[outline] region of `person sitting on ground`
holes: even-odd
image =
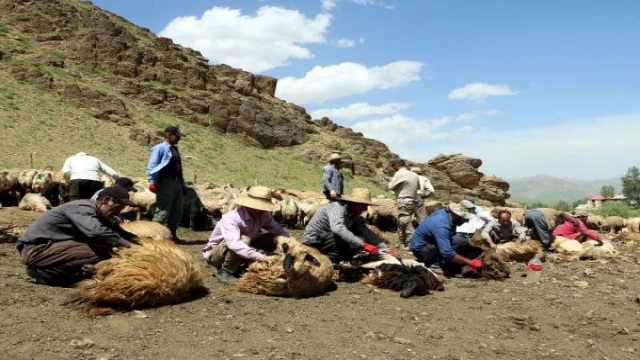
[[[468,239],[475,234],[476,231],[482,229],[486,224],[494,219],[490,212],[475,204],[475,202],[471,199],[466,199],[462,201],[461,200],[460,205],[468,211],[472,215],[469,221],[461,225],[456,228],[456,234],[468,238]]]
[[[371,254],[377,254],[382,251],[393,256],[398,256],[395,252],[389,250],[382,240],[367,227],[364,219],[361,215],[372,204],[370,191],[365,188],[354,188],[351,195],[344,195],[337,201],[324,206],[316,212],[305,229],[302,239],[302,243],[315,248],[329,257],[333,264],[337,264],[342,261],[350,261],[358,251],[363,250]]]
[[[18,240],[17,247],[22,259],[22,263],[27,266],[27,274],[39,284],[54,286],[70,286],[86,277],[82,266],[91,265],[110,257],[114,247],[127,247],[136,242],[135,236],[119,228],[118,223],[112,220],[126,205],[133,206],[127,191],[120,187],[110,187],[103,190],[96,201],[88,199],[72,201],[50,210],[36,220]]]
[[[556,219],[556,224],[552,231],[553,236],[561,236],[570,239],[574,239],[583,242],[590,239],[594,240],[600,243],[603,243],[599,236],[588,229],[584,223],[588,217],[588,213],[584,211],[579,211],[572,215],[565,213],[561,213]]]
[[[269,188],[262,186],[252,186],[246,195],[239,197],[236,201],[238,208],[222,216],[221,220],[217,223],[207,243],[202,250],[205,260],[216,269],[215,277],[223,283],[232,283],[237,279],[241,264],[245,262],[266,260],[268,253],[275,251],[276,245],[275,236],[291,237],[289,233],[278,223],[273,219],[271,212],[277,209],[272,202],[273,194]],[[268,233],[262,233],[262,229],[266,229]]]
[[[99,190],[103,188],[104,184],[100,176],[101,172],[111,176],[115,181],[119,177],[118,173],[99,159],[84,152],[81,152],[66,159],[61,170],[64,177],[69,183],[69,197],[70,201],[82,199],[88,199]]]
[[[548,249],[551,244],[551,237],[552,239],[551,230],[545,216],[540,210],[536,209],[527,210],[524,216],[524,224],[529,230],[529,235],[531,239],[539,241],[545,249]]]
[[[462,225],[471,218],[471,214],[458,203],[450,203],[447,207],[437,210],[423,221],[416,230],[411,240],[409,248],[418,261],[422,262],[428,267],[439,265],[446,276],[454,276],[460,272],[463,266],[468,265],[476,270],[482,268],[482,260],[475,259],[482,253],[481,249],[470,245],[467,237],[455,234],[456,227]]]
[[[335,201],[343,194],[343,177],[340,172],[341,162],[341,156],[337,153],[332,153],[329,158],[327,164],[323,167],[322,171],[323,193],[328,200]]]
[[[486,224],[482,231],[482,239],[493,249],[495,249],[499,243],[508,242],[514,240],[518,244],[519,244],[526,239],[526,229],[518,221],[511,219],[511,212],[507,210],[500,210],[498,213],[498,218],[492,220]]]

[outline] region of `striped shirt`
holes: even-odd
[[[344,205],[339,202],[332,202],[318,210],[307,226],[303,235],[302,243],[307,245],[319,243],[328,233],[332,233],[349,244],[352,249],[360,248],[365,241],[370,244],[378,246],[383,242],[380,238],[368,229],[363,218],[347,211]],[[363,237],[364,241],[359,237]]]

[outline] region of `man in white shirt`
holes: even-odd
[[[410,170],[418,175],[419,183],[419,187],[417,192],[416,203],[415,215],[419,223],[428,215],[424,202],[425,199],[431,196],[435,193],[435,190],[428,178],[422,175],[423,171],[420,167],[412,167]]]
[[[476,205],[471,199],[466,199],[462,201],[459,204],[473,215],[470,220],[462,225],[456,228],[456,235],[464,236],[468,238],[474,234],[478,230],[483,228],[487,223],[495,218],[490,211],[487,211],[481,207]],[[497,210],[495,212],[497,215]]]
[[[414,230],[412,222],[412,218],[415,211],[417,193],[419,185],[418,175],[407,168],[404,159],[396,158],[391,161],[391,166],[396,172],[388,185],[388,189],[393,191],[396,195],[397,206],[398,210],[398,232],[400,243],[407,246],[413,235]]]
[[[65,178],[69,183],[69,196],[70,200],[89,199],[99,190],[103,188],[104,185],[100,177],[100,171],[116,179],[119,177],[117,172],[97,158],[86,153],[81,152],[66,159],[62,169]]]

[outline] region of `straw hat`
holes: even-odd
[[[577,210],[573,216],[574,217],[589,217],[589,213],[585,211],[581,210],[578,211]]]
[[[422,174],[422,169],[419,167],[411,167],[410,170],[411,171],[417,174]]]
[[[460,205],[466,209],[470,210],[471,209],[475,209],[475,204],[471,201],[467,199],[465,199],[460,202]]]
[[[371,193],[369,189],[365,188],[354,188],[351,195],[342,195],[340,199],[346,201],[370,205],[376,205],[371,202]]]
[[[247,194],[239,197],[236,201],[237,204],[246,207],[259,210],[268,211],[275,211],[278,207],[272,203],[273,194],[270,188],[262,186],[254,186],[249,189]]]
[[[329,162],[337,160],[341,160],[341,155],[337,153],[333,153],[329,156],[328,160]]]
[[[468,220],[471,218],[471,214],[463,207],[460,204],[451,202],[448,207],[450,211],[455,214],[463,218]]]

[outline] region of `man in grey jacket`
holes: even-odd
[[[80,200],[72,201],[48,211],[34,222],[18,240],[17,247],[22,259],[22,263],[27,266],[27,274],[40,284],[55,286],[70,286],[84,278],[83,266],[93,264],[110,257],[114,247],[129,247],[135,240],[135,236],[119,228],[117,221],[113,220],[126,205],[135,206],[129,199],[129,193],[122,187],[111,187],[103,190],[97,200]]]

